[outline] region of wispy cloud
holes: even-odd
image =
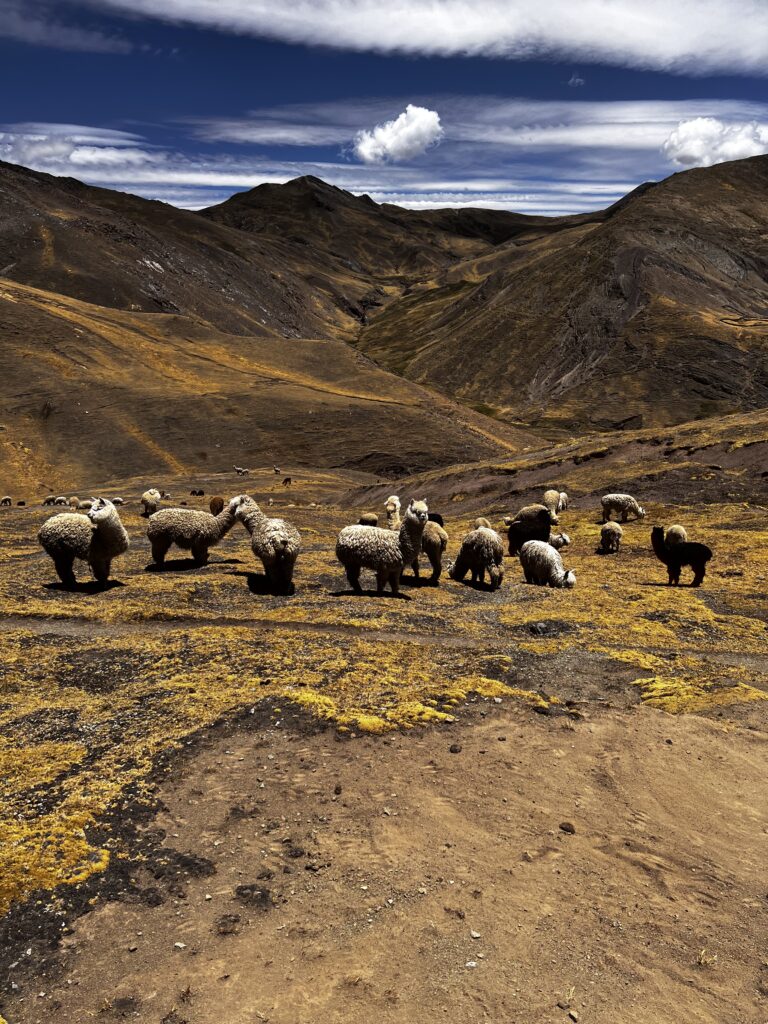
[[[431,55],[462,55],[519,58],[553,57],[694,74],[722,71],[765,74],[768,68],[768,6],[761,0],[674,0],[609,0],[517,0],[420,0],[299,0],[279,6],[270,0],[156,0],[90,0],[93,6],[232,32],[272,38],[288,42],[361,51]]]
[[[248,117],[213,119],[185,125],[193,138],[179,139],[181,150],[154,144],[132,132],[70,124],[25,123],[0,126],[0,159],[193,208],[218,202],[233,191],[312,174],[357,194],[368,193],[378,200],[417,208],[476,205],[543,213],[569,213],[605,207],[644,180],[663,178],[678,166],[704,164],[759,152],[768,138],[768,104],[729,101],[557,102],[491,97],[442,96],[421,99],[424,111],[440,110],[441,145],[427,149],[418,160],[393,160],[395,154],[415,151],[386,149],[389,160],[362,162],[353,158],[352,142],[365,125],[398,121],[394,115],[406,105],[402,99],[288,106],[255,111]],[[201,135],[206,145],[195,145]]]
[[[77,25],[65,21],[53,13],[49,5],[37,3],[33,0],[0,0],[0,37],[32,45],[63,50],[108,53],[129,53],[133,48],[130,42],[120,36],[106,33],[97,28]]]
[[[567,85],[572,88],[576,88],[581,87],[585,85],[585,79],[579,76],[578,73],[574,72],[569,80],[568,79]]]
[[[394,119],[357,133],[354,143],[354,155],[365,164],[382,164],[407,161],[422,155],[431,147],[437,144],[443,135],[439,114],[433,110],[408,103],[405,110]]]
[[[710,166],[717,163],[750,157],[768,152],[768,125],[756,122],[728,124],[714,117],[699,117],[694,119],[681,122],[669,135],[662,147],[664,154],[674,163],[683,166]]]

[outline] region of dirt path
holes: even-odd
[[[764,777],[766,734],[692,716],[674,718],[646,709],[590,713],[581,721],[542,717],[509,705],[477,702],[471,722],[407,735],[341,741],[333,731],[309,733],[279,723],[265,730],[218,728],[159,788],[162,813],[144,832],[165,856],[136,864],[130,900],[95,905],[64,941],[61,976],[24,981],[2,1011],[13,1024],[134,1020],[155,1024],[289,1024],[389,1022],[566,1022],[572,1010],[585,1023],[745,1024],[768,1019],[768,968],[765,963],[766,890],[764,874],[768,811]]]

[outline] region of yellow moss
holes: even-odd
[[[672,714],[691,713],[719,707],[768,699],[768,694],[744,683],[725,680],[715,682],[666,676],[657,676],[636,680],[634,684],[641,688],[643,703]]]

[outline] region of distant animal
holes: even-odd
[[[576,578],[575,573],[565,569],[559,552],[546,542],[535,540],[525,542],[521,549],[519,555],[525,578],[527,583],[555,588],[571,588],[575,586]]]
[[[358,525],[378,526],[378,514],[369,512],[362,513],[358,521]]]
[[[444,521],[443,517],[440,513],[434,512],[428,512],[428,520],[431,522],[437,523],[439,526],[444,527]]]
[[[69,506],[74,509],[78,508],[80,504],[80,499],[76,496],[71,496],[68,501]]]
[[[92,500],[78,500],[77,508],[82,510],[86,510],[92,508]]]
[[[621,513],[621,523],[627,522],[628,513],[632,513],[636,519],[643,519],[646,513],[633,496],[627,494],[613,493],[605,495],[601,499],[603,522],[610,521],[614,513]]]
[[[168,551],[173,544],[184,550],[189,550],[196,565],[201,566],[207,563],[209,556],[209,549],[218,544],[231,529],[235,522],[235,508],[230,501],[217,516],[205,511],[181,508],[172,508],[162,509],[150,515],[147,530],[147,534],[151,547],[153,561],[158,565],[163,565]]]
[[[713,558],[713,552],[709,547],[701,543],[685,541],[667,545],[665,541],[664,528],[660,526],[653,526],[651,533],[651,542],[656,557],[668,568],[668,585],[679,585],[682,566],[689,566],[694,571],[693,587],[699,587],[705,576],[707,563]]]
[[[4,496],[0,501],[0,506],[12,506],[12,498],[9,496]]]
[[[567,492],[560,492],[558,505],[557,508],[558,512],[567,510],[569,503],[569,498]]]
[[[623,535],[622,527],[617,523],[611,521],[604,524],[601,529],[600,542],[598,549],[598,553],[605,554],[618,553]]]
[[[68,504],[68,500],[65,495],[60,495],[55,498],[54,503],[57,506],[65,506]]]
[[[287,487],[291,486],[292,482],[292,477],[288,476],[283,479],[282,484],[283,487]]]
[[[158,511],[162,497],[158,488],[150,488],[142,494],[140,501],[143,507],[142,515],[147,518]]]
[[[43,500],[42,505],[45,506],[54,505],[56,501],[56,497],[53,495],[49,495]]]
[[[476,528],[464,536],[455,562],[449,569],[449,575],[453,580],[462,581],[468,572],[471,572],[472,583],[484,584],[486,571],[491,589],[496,591],[502,583],[504,571],[503,562],[503,544],[501,536],[489,526],[487,519],[480,518],[475,521]]]
[[[544,492],[542,503],[549,511],[552,523],[556,524],[559,522],[557,514],[560,503],[560,492],[553,489],[549,489]]]
[[[193,489],[189,492],[191,496],[204,496],[205,492],[201,489]]]
[[[273,470],[276,475],[279,475],[281,472],[280,467],[276,465],[273,465]]]
[[[115,506],[123,505],[125,500],[121,497],[116,497],[112,499],[112,501]]]
[[[344,566],[348,580],[355,593],[362,593],[359,578],[362,567],[372,570],[376,573],[378,595],[382,595],[388,583],[394,596],[399,593],[399,582],[405,565],[412,565],[420,550],[423,531],[427,522],[428,510],[426,502],[422,500],[410,500],[398,531],[378,527],[357,525],[345,527],[338,536],[336,547],[336,557]]]
[[[24,500],[20,500],[16,502],[18,508],[19,507],[25,507],[26,505],[26,501]]]
[[[508,544],[509,554],[513,556],[518,554],[525,542],[529,540],[539,540],[547,543],[550,537],[552,522],[550,511],[543,504],[534,504],[521,508],[514,517],[504,517],[504,522],[508,529]]]
[[[301,538],[298,530],[290,523],[282,519],[268,517],[261,510],[256,502],[248,495],[240,495],[230,501],[230,506],[234,508],[237,520],[241,522],[250,534],[253,554],[261,561],[269,585],[276,593],[290,593],[293,588],[293,576],[295,565],[301,549]]]
[[[442,571],[442,557],[447,547],[449,539],[448,534],[441,525],[428,519],[422,534],[420,551],[426,555],[432,568],[432,573],[429,579],[430,585],[437,585]],[[412,563],[412,567],[415,578],[419,580],[419,559],[417,554]]]
[[[270,507],[274,505],[274,499],[270,496],[267,503]]]
[[[109,580],[112,560],[129,549],[129,539],[112,502],[103,498],[94,498],[90,509],[86,515],[68,512],[55,515],[44,522],[38,534],[39,542],[52,559],[59,578],[67,586],[74,586],[76,582],[73,566],[76,558],[88,562],[95,579],[103,585]]]
[[[665,543],[668,547],[681,543],[684,543],[688,541],[687,533],[684,527],[680,525],[673,525],[666,529],[664,537]]]
[[[220,514],[224,507],[225,501],[223,497],[218,495],[210,497],[209,506],[211,514],[215,516]]]
[[[243,476],[249,476],[249,470],[245,468],[234,465],[234,469],[238,475]]]

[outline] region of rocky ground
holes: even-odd
[[[357,479],[307,474],[292,501],[266,472],[252,474],[247,488],[300,526],[305,545],[291,598],[268,595],[241,527],[232,531],[202,570],[174,557],[165,572],[151,572],[135,482],[120,481],[133,548],[116,566],[114,587],[63,592],[34,539],[45,508],[1,509],[7,571],[0,583],[0,755],[4,836],[0,867],[2,1012],[9,1023],[130,1019],[165,1023],[355,1021],[373,1012],[385,1021],[597,1021],[751,1022],[768,1019],[768,970],[764,965],[766,806],[764,791],[768,540],[761,508],[718,503],[671,507],[648,501],[646,523],[628,524],[620,556],[595,555],[599,526],[594,497],[580,497],[562,519],[574,542],[564,560],[579,576],[572,592],[527,587],[514,558],[497,593],[443,579],[439,587],[405,586],[403,599],[352,596],[332,552],[336,531],[359,514],[342,496]],[[650,524],[680,522],[716,551],[704,589],[669,589],[648,544]],[[443,505],[453,553],[478,509],[474,500]],[[211,478],[204,487],[228,496],[244,486],[238,479]],[[200,482],[179,478],[171,488],[178,496]]]

